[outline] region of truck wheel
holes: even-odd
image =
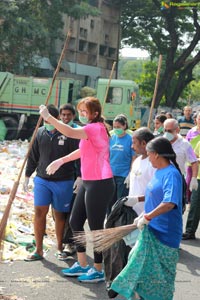
[[[17,135],[18,124],[17,120],[12,117],[6,116],[7,117],[3,117],[2,120],[3,120],[5,124],[7,129],[7,133],[5,139],[7,140],[11,140],[16,139]]]

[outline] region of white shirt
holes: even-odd
[[[186,163],[192,163],[197,161],[197,158],[192,147],[190,143],[180,135],[178,133],[178,139],[174,142],[172,143],[172,147],[173,149],[176,154],[176,160],[178,164],[182,174],[185,174],[185,169]]]
[[[137,196],[137,197],[146,195],[145,194],[145,193],[147,185],[152,178],[156,170],[157,169],[153,168],[151,163],[150,162],[148,157],[143,159],[142,160],[142,155],[141,155],[135,159],[132,165],[131,171],[130,174],[130,181],[129,196]],[[137,202],[133,207],[133,208],[139,216],[144,210],[144,202]]]

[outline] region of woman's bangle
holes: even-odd
[[[144,214],[144,217],[147,221],[151,221],[151,218]]]

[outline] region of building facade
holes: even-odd
[[[98,78],[109,78],[112,68],[114,62],[118,63],[118,58],[120,38],[120,10],[119,1],[99,0],[91,0],[89,4],[99,9],[100,13],[98,16],[91,16],[85,17],[79,20],[72,20],[69,16],[64,16],[64,32],[65,36],[71,27],[71,33],[70,38],[63,63],[62,61],[60,76],[71,77],[81,80],[83,86],[88,86],[95,87]],[[57,40],[56,47],[57,57],[61,51],[63,46],[63,42]],[[117,71],[117,67],[116,67],[112,78],[116,78]]]

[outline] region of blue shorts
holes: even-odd
[[[74,181],[72,180],[56,181],[50,181],[37,176],[34,179],[34,205],[37,206],[47,206],[51,204],[54,209],[60,212],[69,212],[71,209],[71,204],[73,192],[73,185]]]

